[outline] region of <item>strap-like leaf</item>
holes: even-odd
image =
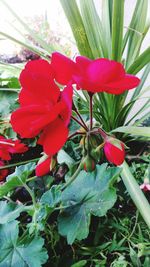
[[[132,63],[127,70],[128,73],[132,74],[136,74],[146,65],[150,62],[150,47],[148,47],[140,56],[136,58],[136,60]]]
[[[90,58],[93,58],[93,55],[90,47],[89,44],[84,26],[79,10],[78,6],[77,5],[76,0],[70,0],[72,1],[64,0],[60,0],[62,6],[71,28],[80,54],[86,56]]]
[[[93,0],[80,0],[80,4],[83,22],[86,32],[87,36],[94,58],[101,57],[108,57],[108,53],[106,43],[106,39],[104,38],[104,34],[101,21],[100,18],[97,13],[96,8],[94,4]]]
[[[123,29],[124,11],[124,0],[114,0],[113,3],[113,7],[112,24],[112,59],[116,60],[117,61],[121,61],[122,51],[122,45],[123,33]]]

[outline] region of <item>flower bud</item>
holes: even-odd
[[[56,164],[57,161],[55,157],[51,157],[47,155],[44,152],[44,154],[39,161],[36,167],[35,173],[36,171],[36,176],[43,176],[47,174],[55,168]]]
[[[36,176],[43,176],[50,172],[50,169],[51,159],[49,156],[48,158],[41,162],[36,166],[36,171],[35,169]]]
[[[96,165],[94,159],[88,155],[83,159],[83,169],[87,172],[91,172],[95,169]]]
[[[105,140],[104,148],[104,152],[106,157],[108,161],[118,166],[119,165],[120,165],[124,162],[125,154],[125,150],[123,142],[122,142],[119,140],[115,138],[111,137],[107,137]]]

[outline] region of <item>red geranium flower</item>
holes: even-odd
[[[97,59],[95,60],[91,60],[85,57],[81,56],[76,57],[76,62],[74,62],[65,56],[64,56],[57,52],[52,54],[52,59],[51,64],[57,81],[62,84],[66,84],[70,81],[76,84],[78,89],[86,90],[93,93],[100,92],[106,92],[112,94],[120,94],[127,90],[134,88],[139,85],[140,79],[133,75],[127,74],[122,64],[118,62],[104,58]]]
[[[120,165],[124,162],[125,156],[125,151],[124,144],[119,140],[112,137],[107,137],[105,140],[104,148],[104,152],[106,157],[108,161],[118,166],[119,165]]]
[[[31,138],[40,135],[38,142],[39,144],[43,145],[44,151],[47,155],[53,155],[63,146],[67,139],[68,133],[68,125],[70,120],[72,104],[72,85],[68,84],[66,88],[61,93],[59,88],[54,81],[54,74],[49,63],[45,60],[40,59],[40,60],[31,61],[26,64],[25,69],[21,73],[20,77],[20,81],[22,88],[21,92],[19,96],[20,107],[16,111],[12,113],[11,119],[11,123],[14,130],[16,132],[23,138]]]
[[[11,155],[9,154],[21,153],[26,152],[28,149],[28,147],[19,140],[16,140],[14,141],[10,139],[6,139],[5,137],[1,136],[0,137],[0,158],[2,158],[4,160],[9,160],[11,159]]]
[[[3,181],[7,175],[8,174],[8,170],[6,169],[2,169],[4,170],[0,170],[0,181]],[[0,167],[4,166],[4,162],[0,160]]]

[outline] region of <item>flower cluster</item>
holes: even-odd
[[[54,79],[54,74],[51,65],[46,61],[41,59],[39,60],[31,61],[26,64],[25,69],[21,73],[20,77],[20,81],[22,88],[20,93],[19,98],[20,107],[12,114],[11,119],[11,123],[14,130],[23,138],[32,138],[38,135],[39,136],[38,143],[43,146],[43,150],[47,155],[52,156],[57,153],[67,140],[69,130],[68,129],[68,125],[70,120],[72,105],[72,85],[70,84],[67,85],[62,92],[55,82]]]
[[[37,143],[43,146],[43,150],[46,156],[45,161],[39,163],[36,169],[36,175],[45,175],[50,169],[51,159],[61,148],[65,143],[68,137],[69,132],[68,127],[70,121],[72,110],[72,98],[73,90],[72,85],[75,84],[77,90],[81,89],[86,90],[90,93],[105,92],[112,94],[120,94],[127,90],[134,88],[139,84],[140,80],[134,76],[126,73],[122,64],[118,62],[104,58],[92,60],[82,56],[77,56],[75,62],[63,55],[55,51],[52,55],[50,64],[48,61],[41,59],[28,62],[25,67],[20,76],[20,83],[22,88],[19,97],[20,107],[12,113],[11,122],[13,129],[23,138],[32,138],[38,135],[38,139]],[[108,160],[117,165],[121,164],[124,159],[124,148],[121,142],[118,146],[114,146],[109,142],[105,142],[104,151]],[[120,150],[120,158],[116,161],[111,158]],[[61,91],[58,85],[58,83],[66,87]]]
[[[23,153],[27,151],[28,149],[28,147],[19,140],[14,140],[8,139],[4,138],[6,137],[0,136],[0,167],[3,167],[5,165],[4,162],[5,161],[7,161],[11,159],[11,155],[14,154]],[[6,169],[2,170],[0,170],[0,181],[4,179],[7,175],[8,174],[8,170]]]

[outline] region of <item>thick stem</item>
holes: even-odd
[[[98,128],[98,131],[103,138],[104,139],[108,136],[105,131],[100,128]]]
[[[131,197],[137,208],[141,214],[145,222],[150,229],[150,205],[147,200],[140,188],[138,184],[130,171],[128,164],[125,162],[121,165],[122,169],[121,176],[124,183],[128,192]]]
[[[85,126],[82,124],[83,123],[79,121],[76,117],[72,116],[70,117],[75,121],[83,128],[87,131],[87,127],[86,129]]]
[[[82,123],[86,129],[87,131],[88,129],[88,128],[84,121],[82,117],[75,106],[74,104],[73,109],[76,113],[80,119]]]
[[[73,175],[66,183],[62,188],[62,190],[66,189],[77,177],[80,172],[82,168],[82,159],[77,169]]]
[[[92,101],[93,95],[94,94],[90,93],[89,94],[90,99],[89,104],[90,118],[90,130],[92,130],[93,124],[93,110]]]
[[[30,162],[34,162],[39,160],[41,158],[37,158],[33,159],[25,161],[20,162],[7,165],[0,167],[0,170],[6,169],[17,166],[24,164],[23,165]]]

